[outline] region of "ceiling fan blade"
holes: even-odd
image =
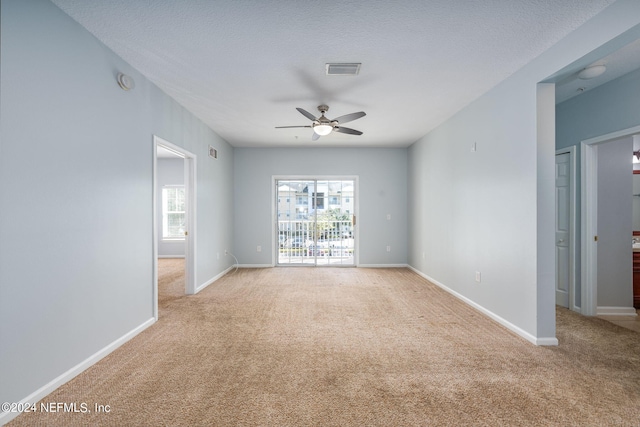
[[[307,126],[279,126],[274,128],[310,128],[313,126],[309,126],[309,125]]]
[[[336,126],[332,129],[336,132],[355,135],[361,135],[364,133],[362,132],[354,129],[343,127]]]
[[[317,120],[316,117],[307,111],[301,108],[296,108],[298,111],[306,117],[313,121]]]
[[[317,133],[313,132],[312,139],[312,141],[316,141],[320,138],[320,134],[319,136]]]
[[[364,112],[355,112],[357,113],[353,113],[341,116],[337,118],[333,119],[333,121],[336,121],[341,124],[344,123],[358,119],[366,115],[366,113]]]

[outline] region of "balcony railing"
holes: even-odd
[[[354,249],[353,224],[351,220],[320,220],[316,221],[310,220],[283,220],[278,222],[279,253],[278,258],[278,264],[353,264]]]

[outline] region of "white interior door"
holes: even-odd
[[[571,238],[571,180],[572,176],[571,165],[571,157],[569,153],[557,154],[555,168],[556,172],[555,179],[556,207],[555,235],[556,241],[555,249],[556,261],[556,304],[565,307],[569,308],[571,293],[571,285],[572,271],[570,246]]]

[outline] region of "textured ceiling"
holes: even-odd
[[[614,0],[413,0],[365,0],[306,2],[287,0],[178,0],[51,0],[134,67],[233,145],[239,147],[297,146],[402,147],[408,146],[523,66],[610,4]],[[329,118],[364,110],[368,115],[346,125],[364,132],[362,136],[332,134],[312,143],[310,129],[275,129],[275,126],[306,125],[311,123],[294,109],[300,107],[314,114],[321,103],[330,105]],[[326,62],[361,62],[362,66],[359,76],[325,76]]]

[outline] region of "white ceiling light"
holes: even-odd
[[[578,78],[585,80],[594,78],[599,76],[603,74],[606,70],[606,66],[604,65],[593,65],[595,66],[591,66],[584,69],[578,73]]]
[[[325,136],[332,132],[333,127],[331,125],[327,124],[318,124],[313,127],[314,132],[320,136]]]

